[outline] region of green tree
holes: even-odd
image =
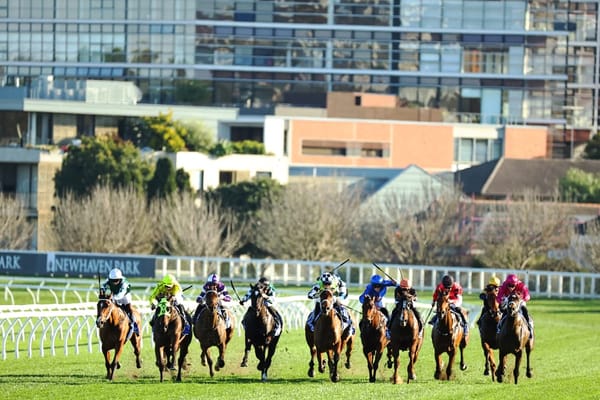
[[[171,159],[164,157],[159,159],[158,159],[153,177],[149,180],[147,190],[149,201],[158,198],[166,198],[176,191],[177,188],[175,171]]]
[[[592,173],[588,173],[582,170],[575,168],[570,168],[564,177],[559,180],[559,190],[562,198],[567,199],[568,201],[584,203],[596,203],[600,202],[600,175]]]
[[[178,193],[192,193],[192,188],[190,182],[190,176],[184,169],[180,168],[175,171],[175,181],[177,188]]]
[[[99,138],[84,137],[81,146],[71,148],[63,160],[61,167],[56,173],[54,178],[56,195],[61,197],[70,192],[77,196],[89,195],[95,186],[110,186],[116,188],[132,187],[140,192],[144,191],[150,172],[151,166],[141,158],[139,151],[132,143],[114,139],[113,137]]]
[[[200,121],[184,121],[183,125],[187,131],[187,134],[185,138],[186,146],[189,151],[196,151],[208,154],[210,150],[215,144],[214,133],[209,129]]]
[[[147,145],[155,150],[163,150],[169,152],[178,152],[186,149],[186,143],[184,137],[187,136],[187,131],[182,123],[173,119],[173,113],[170,111],[169,113],[165,114],[160,113],[158,117],[145,117],[143,119],[146,124],[147,131],[142,133],[142,135],[148,135]]]
[[[595,134],[588,142],[585,147],[583,154],[583,158],[588,159],[600,159],[600,134]]]

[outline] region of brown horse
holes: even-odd
[[[467,370],[464,360],[463,352],[468,343],[468,337],[464,336],[463,326],[461,326],[460,317],[451,310],[449,300],[449,291],[443,290],[438,292],[436,307],[437,322],[432,330],[432,339],[434,350],[434,356],[436,363],[436,369],[434,375],[434,379],[451,379],[454,360],[456,356],[456,352],[460,350],[460,370]],[[445,376],[442,371],[443,365],[442,356],[443,352],[448,354],[448,363],[445,370]]]
[[[530,364],[530,352],[533,350],[534,342],[529,330],[527,321],[520,311],[521,305],[521,300],[518,296],[513,294],[508,299],[506,315],[501,323],[501,327],[497,336],[499,352],[499,365],[496,373],[497,381],[502,382],[508,354],[515,354],[515,363],[513,372],[514,384],[518,384],[519,368],[524,349],[526,354],[526,377],[532,378],[532,370]]]
[[[180,382],[182,369],[185,365],[185,361],[191,340],[191,335],[182,335],[183,327],[183,322],[174,304],[174,298],[169,296],[160,298],[153,321],[153,327],[152,331],[153,335],[156,363],[160,373],[160,381],[163,382],[163,372],[169,369],[175,369],[174,363],[177,358],[177,372],[176,381]]]
[[[495,290],[487,291],[484,295],[484,310],[479,321],[479,328],[481,343],[485,359],[485,364],[484,375],[490,375],[491,371],[492,382],[495,380],[496,364],[494,354],[494,349],[498,349],[497,334],[497,327],[501,315],[496,297],[498,292],[497,287]]]
[[[369,374],[369,382],[376,382],[376,375],[380,360],[388,343],[386,335],[386,319],[384,314],[378,308],[375,303],[375,298],[365,294],[362,306],[362,317],[359,323],[360,333],[360,337],[362,342],[363,352],[366,358]]]
[[[343,329],[341,317],[334,307],[335,300],[332,291],[326,289],[321,291],[320,296],[320,315],[315,323],[314,331],[312,333],[307,323],[305,326],[305,337],[311,353],[311,358],[309,364],[308,377],[314,377],[314,358],[317,357],[319,373],[325,372],[325,361],[322,357],[322,353],[327,353],[327,361],[331,382],[339,382],[338,365],[342,351],[346,347],[346,361],[345,366],[348,370],[351,366],[350,360],[353,346],[353,334],[349,331],[350,328]]]
[[[268,370],[271,366],[272,358],[275,353],[282,329],[276,334],[273,333],[276,322],[274,317],[269,310],[266,301],[268,297],[264,292],[265,287],[261,284],[251,286],[251,304],[243,318],[243,324],[245,331],[245,349],[243,358],[241,363],[241,367],[247,367],[249,353],[252,346],[254,346],[255,354],[259,361],[257,367],[261,374],[261,380],[266,382],[268,375]]]
[[[194,335],[199,341],[201,349],[201,361],[203,366],[208,364],[210,376],[214,377],[213,365],[213,361],[210,354],[210,347],[217,346],[219,354],[214,370],[218,371],[225,366],[225,354],[227,346],[233,335],[233,318],[229,312],[227,312],[232,323],[231,328],[227,329],[225,319],[221,316],[219,296],[216,290],[208,290],[204,298],[206,304],[197,306],[203,308],[199,313],[193,329]]]
[[[408,359],[407,370],[408,378],[407,383],[417,378],[414,370],[423,341],[423,337],[420,333],[420,325],[417,316],[409,305],[413,299],[411,295],[398,286],[395,290],[395,298],[396,304],[395,309],[392,313],[392,319],[390,322],[390,333],[391,339],[388,348],[388,367],[391,367],[392,359],[394,368],[392,379],[393,384],[397,384],[403,382],[398,373],[400,362],[400,350],[408,351]]]
[[[106,375],[106,379],[112,380],[115,369],[120,369],[120,358],[126,342],[129,340],[132,344],[136,360],[136,367],[141,369],[141,335],[133,333],[133,331],[130,327],[130,321],[125,311],[112,301],[111,296],[101,296],[97,304],[97,310],[96,325],[99,329],[99,334],[102,345],[102,351],[105,359]],[[140,313],[132,306],[132,313],[140,329],[142,327]],[[111,352],[114,348],[114,356],[111,361]]]

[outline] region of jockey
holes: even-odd
[[[359,297],[359,301],[361,304],[364,303],[364,299],[367,295],[374,299],[374,302],[376,306],[384,315],[386,319],[386,335],[389,340],[390,336],[388,322],[390,318],[388,310],[384,307],[383,303],[383,299],[387,291],[387,287],[394,286],[397,284],[395,280],[386,280],[381,276],[376,274],[371,277],[370,282],[366,286],[363,292]]]
[[[469,331],[468,321],[463,313],[461,308],[463,299],[462,295],[463,293],[463,287],[457,282],[455,282],[453,277],[449,275],[444,275],[441,282],[434,291],[433,298],[432,307],[434,306],[438,298],[439,293],[443,291],[449,291],[449,295],[450,309],[459,315],[463,326],[465,336],[468,335]],[[433,315],[435,316],[430,320],[429,324],[434,325],[437,320],[437,315]]]
[[[228,313],[226,311],[223,302],[229,303],[232,299],[227,290],[223,282],[222,283],[217,274],[213,273],[208,278],[205,284],[203,285],[201,293],[197,296],[196,301],[199,305],[196,310],[193,319],[194,323],[196,321],[205,303],[205,297],[208,291],[216,291],[219,298],[219,310],[221,315],[225,322],[227,331],[231,329],[231,320]]]
[[[275,288],[266,277],[261,277],[258,281],[256,285],[262,292],[266,296],[265,300],[265,304],[267,308],[274,318],[275,322],[275,328],[274,326],[273,336],[279,336],[283,325],[283,321],[281,316],[279,312],[273,307],[275,294]],[[252,295],[252,288],[250,288],[246,294],[240,299],[240,305],[244,306],[244,303],[250,299]]]
[[[497,297],[499,299],[500,307],[504,314],[498,326],[498,333],[506,317],[506,313],[505,313],[510,295],[514,294],[518,295],[521,300],[520,309],[527,322],[532,339],[533,337],[533,322],[530,318],[526,304],[531,298],[528,287],[514,274],[509,274],[499,289]]]
[[[130,321],[130,325],[135,334],[139,334],[139,328],[132,314],[131,304],[132,300],[131,290],[131,286],[127,279],[122,275],[122,271],[117,268],[113,268],[109,273],[108,279],[106,280],[101,289],[101,293],[105,296],[112,295],[112,300],[125,311]]]
[[[420,313],[413,303],[417,301],[417,295],[416,290],[412,286],[412,282],[408,279],[402,279],[399,284],[398,289],[408,300],[408,307],[413,310],[419,324],[419,334],[422,335],[423,329],[423,324]],[[395,303],[396,305],[388,322],[388,330],[397,312],[400,301],[395,297]]]
[[[331,272],[324,272],[317,280],[317,282],[308,293],[307,298],[315,300],[315,309],[308,315],[307,324],[312,332],[314,329],[314,324],[317,320],[320,314],[320,304],[319,300],[321,291],[327,289],[332,290],[335,299],[334,303],[334,307],[341,317],[344,326],[350,327],[350,334],[354,334],[355,330],[352,324],[352,320],[347,310],[339,301],[339,299],[346,299],[348,295],[346,283],[338,275]]]
[[[476,324],[481,325],[481,319],[484,314],[488,309],[489,307],[486,300],[489,293],[496,292],[496,302],[497,300],[498,291],[500,284],[500,279],[494,275],[492,275],[482,293],[480,293],[479,297],[483,302],[483,306],[479,317]]]
[[[163,297],[170,296],[174,299],[174,305],[182,319],[184,326],[183,335],[189,335],[191,332],[191,327],[187,317],[183,302],[183,292],[181,286],[174,276],[167,274],[159,281],[150,295],[149,302],[150,300],[150,306],[153,311],[156,308],[156,304],[159,299]]]

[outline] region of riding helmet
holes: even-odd
[[[494,275],[492,275],[489,280],[488,285],[492,286],[496,286],[496,287],[500,286],[501,283],[499,278]]]
[[[399,286],[402,288],[407,289],[409,289],[412,285],[411,281],[408,279],[402,279],[400,282]]]
[[[324,283],[322,284],[331,285],[333,282],[333,275],[329,272],[325,272],[321,275],[320,280]]]
[[[509,274],[507,277],[505,282],[509,285],[516,285],[518,282],[519,281],[517,276],[514,274]]]
[[[261,277],[258,282],[261,284],[265,285],[269,285],[270,284],[269,279],[265,277]]]
[[[217,284],[219,282],[219,278],[217,274],[214,273],[210,275],[207,281],[207,283]]]
[[[162,281],[162,283],[166,286],[171,286],[173,285],[175,280],[173,276],[170,274],[166,274]]]
[[[117,268],[113,268],[109,273],[109,279],[112,280],[119,280],[123,278],[123,276],[121,270]]]
[[[382,277],[379,275],[373,275],[370,280],[370,283],[373,285],[382,285],[384,281],[383,277]]]
[[[443,286],[448,289],[449,288],[453,286],[454,281],[453,277],[449,275],[445,275],[444,277],[443,275],[442,282]]]

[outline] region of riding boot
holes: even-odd
[[[277,310],[271,306],[268,306],[267,308],[273,317],[275,321],[274,327],[272,332],[272,336],[280,336],[281,334],[282,329],[283,325],[283,321],[281,316]]]
[[[132,313],[131,304],[127,304],[123,306],[123,307],[130,321],[130,325],[133,330],[134,334],[139,335],[139,328],[134,318]]]
[[[191,328],[189,323],[187,319],[186,312],[183,305],[181,304],[177,304],[176,308],[177,308],[179,314],[182,319],[183,325],[184,326],[183,330],[182,335],[189,335],[191,332]]]
[[[521,311],[527,322],[527,323],[531,338],[533,339],[533,322],[530,318],[527,307],[523,304],[521,307]]]

